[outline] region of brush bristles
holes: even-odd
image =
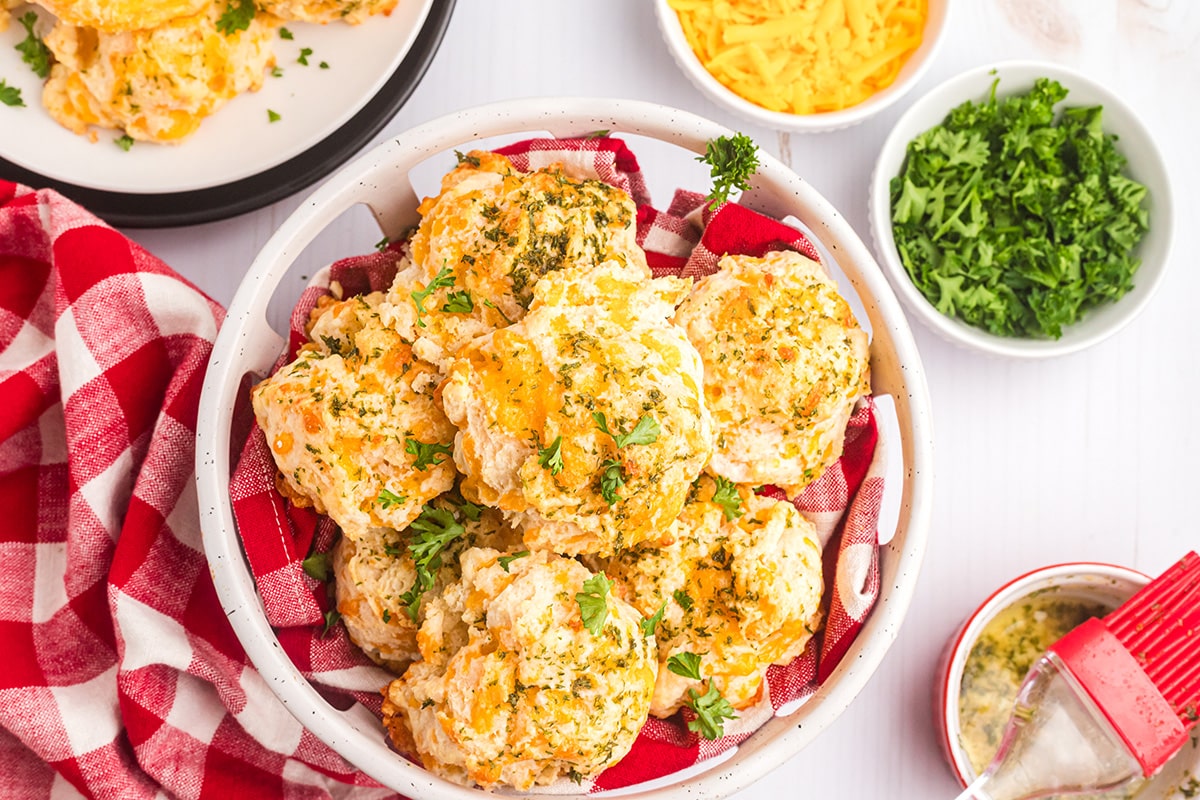
[[[1137,660],[1168,703],[1176,710],[1185,726],[1196,725],[1200,703],[1200,556],[1193,552],[1183,557],[1178,563],[1150,583],[1104,619],[1105,624]]]

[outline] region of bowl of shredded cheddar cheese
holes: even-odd
[[[854,125],[892,104],[920,80],[934,57],[946,30],[948,0],[775,0],[714,3],[703,0],[656,0],[657,19],[664,39],[681,70],[706,96],[745,119],[772,129],[800,132],[828,131]]]

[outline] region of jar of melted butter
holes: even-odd
[[[1053,642],[1089,617],[1106,615],[1148,583],[1147,575],[1121,566],[1088,562],[1076,562],[1040,568],[1007,582],[986,599],[966,620],[947,644],[937,670],[935,702],[937,707],[936,721],[941,747],[960,785],[965,787],[983,771],[996,753],[1020,686],[1029,668]],[[1200,797],[1200,733],[1194,733],[1193,740],[1159,774],[1137,786],[1103,794],[1071,796],[1093,800],[1183,800]]]
[[[959,697],[960,741],[974,771],[978,775],[988,766],[998,749],[1019,689],[1029,669],[1055,641],[1088,619],[1105,615],[1116,606],[1045,590],[1023,598],[1002,610],[984,626],[971,650],[964,665]],[[1139,786],[1102,794],[1074,797],[1092,797],[1098,800],[1125,800],[1136,796]]]

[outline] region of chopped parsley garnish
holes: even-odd
[[[471,154],[464,154],[458,150],[454,150],[458,165],[465,163],[477,168],[481,166],[481,162],[478,156]]]
[[[293,40],[294,36],[292,32],[286,27],[281,27],[279,30],[279,38],[286,40]]]
[[[731,705],[710,682],[706,694],[701,695],[694,689],[689,689],[685,704],[694,711],[696,716],[687,723],[688,729],[697,732],[706,739],[713,740],[720,738],[724,735],[724,721],[738,718]]]
[[[385,236],[373,246],[378,252],[382,252],[386,250],[390,244],[390,238],[387,236]]]
[[[745,513],[741,507],[742,500],[735,484],[731,481],[722,477],[716,477],[716,488],[713,495],[712,502],[720,506],[727,521],[733,521]]]
[[[688,595],[686,591],[680,589],[673,592],[673,597],[684,611],[688,611],[693,607],[694,603],[693,599]]]
[[[407,496],[398,495],[386,488],[381,490],[377,498],[378,504],[386,510],[406,502]]]
[[[269,122],[273,123],[281,119],[281,115],[278,113],[268,108],[267,113]]]
[[[464,517],[471,521],[479,521],[482,514],[483,507],[460,498],[460,501],[455,503],[456,507],[462,512]]]
[[[562,437],[560,434],[548,447],[540,449],[538,455],[539,465],[550,470],[551,475],[558,475],[563,469],[563,464],[561,452]]]
[[[423,288],[410,293],[417,311],[417,324],[421,327],[426,327],[422,318],[426,311],[423,304],[430,294],[439,288],[448,288],[453,286],[455,282],[455,277],[449,267],[443,266],[438,272],[432,281]]]
[[[312,48],[305,47],[300,50],[300,54],[296,62],[305,66],[309,66],[308,58],[313,52]]]
[[[331,609],[324,614],[325,625],[319,637],[324,638],[330,631],[341,619],[341,614],[335,609]]]
[[[661,430],[657,422],[649,414],[644,414],[638,421],[630,432],[622,434],[615,434],[610,431],[604,413],[594,412],[592,416],[599,429],[604,433],[612,437],[618,449],[622,449],[627,445],[641,445],[650,444],[656,441]]]
[[[327,61],[320,61],[318,65],[320,69],[329,69],[330,67]]]
[[[417,573],[413,586],[399,598],[411,620],[416,621],[421,597],[433,586],[436,572],[442,565],[441,555],[446,547],[465,533],[465,527],[456,520],[451,512],[426,504],[417,519],[408,527],[411,537],[408,546]]]
[[[48,78],[53,58],[49,49],[34,31],[34,26],[38,20],[37,12],[30,11],[18,18],[26,31],[26,38],[14,47],[21,53],[22,61],[28,65],[40,78]]]
[[[668,669],[673,673],[686,678],[697,680],[701,679],[700,671],[701,657],[691,652],[682,652],[669,657],[667,663]]]
[[[602,572],[584,581],[581,592],[576,593],[575,598],[579,606],[582,619],[585,628],[594,635],[599,635],[607,618],[608,613],[607,602],[607,596],[613,584]]]
[[[134,144],[134,139],[128,134],[123,134],[123,135],[114,139],[114,144],[122,150],[128,152]]]
[[[256,14],[256,7],[253,0],[229,0],[216,25],[218,31],[224,35],[228,36],[240,31],[247,30]]]
[[[442,455],[452,455],[452,446],[438,443],[424,443],[412,438],[405,438],[405,452],[416,457],[413,466],[416,470],[427,471],[430,466],[435,466],[444,462]]]
[[[756,144],[747,136],[738,132],[732,137],[722,136],[708,142],[705,154],[695,159],[708,165],[713,182],[713,186],[707,198],[710,202],[709,208],[714,209],[723,202],[727,201],[734,190],[745,190],[750,188],[749,179],[757,171],[759,164]]]
[[[329,563],[327,553],[321,552],[314,552],[301,562],[302,568],[305,573],[317,581],[324,582],[328,581],[329,577]]]
[[[483,299],[483,305],[497,311],[507,324],[511,325],[513,322],[504,312],[489,299]]]
[[[1063,327],[1075,323],[1090,308],[1119,299],[1133,287],[1133,276],[1140,263],[1132,252],[1147,230],[1146,187],[1123,175],[1127,160],[1115,149],[1115,136],[1103,132],[1100,106],[1068,108],[1057,115],[1053,107],[1068,96],[1065,87],[1043,77],[1027,92],[997,100],[995,81],[987,101],[965,103],[952,110],[942,123],[917,136],[908,145],[902,171],[890,181],[891,214],[897,253],[913,283],[938,311],[996,335],[1060,338]]]
[[[626,483],[623,466],[620,461],[615,459],[608,459],[601,463],[601,475],[600,479],[601,493],[604,500],[611,505],[615,504],[619,498],[617,492]]]
[[[441,308],[442,312],[453,313],[471,313],[474,309],[474,303],[469,290],[464,289],[460,291],[448,293],[446,301]]]
[[[649,618],[645,618],[639,622],[644,637],[648,637],[654,634],[658,625],[662,620],[664,616],[666,607],[666,601],[664,601],[656,613]]]
[[[274,66],[271,71],[272,77],[282,77],[283,73],[283,69],[278,66]]]
[[[0,103],[13,107],[23,107],[25,104],[21,96],[21,89],[9,86],[4,79],[0,79]]]
[[[385,624],[390,623],[391,615],[390,609],[384,608],[382,614],[382,620]]]
[[[505,572],[509,572],[509,565],[515,560],[529,556],[530,554],[529,550],[524,550],[508,555],[500,556],[497,560],[499,564],[504,570]]]

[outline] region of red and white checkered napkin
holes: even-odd
[[[0,513],[0,767],[0,797],[15,800],[34,798],[314,798],[343,796],[348,786],[377,786],[300,727],[249,664],[218,603],[201,547],[193,467],[196,414],[202,379],[222,312],[218,306],[142,249],[59,195],[0,181]],[[359,797],[393,796],[390,791],[365,787]]]
[[[788,667],[771,667],[767,689],[756,708],[744,710],[719,741],[707,741],[688,731],[682,719],[649,720],[629,755],[590,784],[591,791],[627,786],[684,769],[737,745],[774,714],[790,712],[811,695],[847,651],[879,593],[877,520],[883,491],[884,451],[875,420],[873,402],[863,401],[850,421],[843,458],[798,498],[795,505],[816,524],[825,549],[827,621],[823,636],[815,638],[807,652]],[[389,678],[385,672],[368,669],[370,662],[347,641],[341,625],[322,637],[327,601],[323,587],[303,573],[300,563],[312,549],[326,550],[335,531],[309,510],[291,508],[275,490],[273,462],[261,430],[253,428],[232,482],[234,511],[270,622],[279,628],[285,650],[313,681],[330,684],[379,712],[378,691]],[[819,261],[815,248],[799,231],[732,203],[709,211],[702,195],[680,190],[665,213],[652,209],[636,159],[619,139],[530,140],[501,149],[521,170],[536,169],[558,161],[577,177],[598,178],[629,191],[638,205],[638,239],[656,276],[670,274],[699,277],[715,271],[720,254],[728,252],[755,255],[789,247]],[[299,301],[292,318],[292,353],[304,341],[303,324],[330,281],[340,282],[346,294],[387,289],[394,274],[396,254],[404,244],[394,244],[389,252],[344,260],[319,273]],[[355,681],[347,678],[349,668],[356,667]]]

